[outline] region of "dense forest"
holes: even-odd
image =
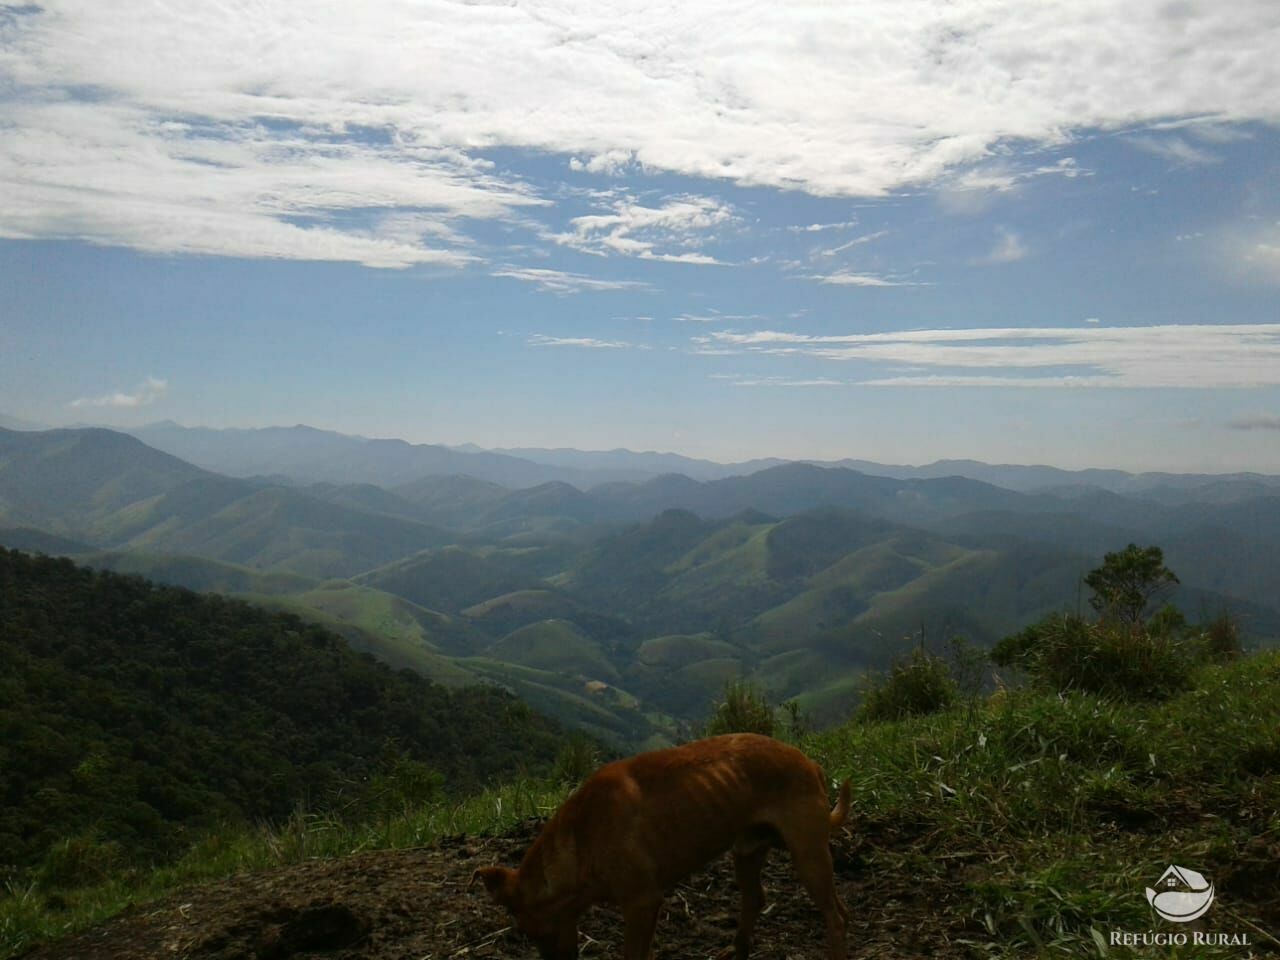
[[[277,820],[303,804],[313,809],[360,801],[375,784],[415,790],[470,790],[493,776],[549,766],[561,741],[559,728],[501,690],[489,686],[448,690],[409,671],[396,671],[350,648],[340,637],[289,614],[269,613],[242,602],[78,567],[70,562],[0,549],[0,873],[11,875],[29,867],[58,839],[81,834],[117,844],[131,861],[170,854],[202,829],[225,821]]]

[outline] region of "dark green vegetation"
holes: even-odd
[[[908,717],[936,713],[953,705],[958,698],[957,685],[946,662],[920,648],[915,648],[909,655],[894,663],[888,674],[881,678],[867,682],[857,713],[857,719],[867,722],[904,719]]]
[[[281,821],[296,809],[340,811],[353,806],[359,810],[391,790],[419,798],[441,787],[455,795],[516,771],[548,769],[561,747],[561,730],[515,699],[491,686],[449,690],[408,671],[397,672],[351,649],[340,637],[291,615],[265,612],[240,601],[205,595],[0,548],[0,868],[7,878],[29,872],[68,872],[68,859],[96,870],[171,856],[203,832],[229,822]]]
[[[756,687],[744,681],[736,680],[726,683],[723,697],[714,706],[704,730],[699,730],[699,735],[708,737],[737,732],[757,733],[766,736],[774,736],[778,725],[775,716],[775,710],[766,696]]]
[[[1084,583],[1094,592],[1089,604],[1106,619],[1130,625],[1143,624],[1151,606],[1180,582],[1177,576],[1163,564],[1163,551],[1158,547],[1139,548],[1136,544],[1130,544],[1124,551],[1106,554],[1103,565],[1092,571],[1084,578]]]

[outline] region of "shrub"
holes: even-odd
[[[1090,623],[1072,614],[1053,614],[1038,623],[1000,641],[990,652],[996,665],[1017,667],[1027,672],[1037,686],[1058,692],[1073,689],[1127,698],[1162,699],[1189,687],[1196,660],[1189,645],[1172,630],[1152,630],[1140,625],[1117,622]]]
[[[812,718],[808,712],[802,710],[799,701],[792,699],[781,703],[782,730],[780,738],[790,743],[798,744],[808,736],[812,729]]]
[[[397,816],[402,816],[439,798],[443,791],[444,777],[425,763],[403,756],[389,762],[385,769],[372,776],[360,792],[347,814],[360,818],[370,818],[375,815],[385,821]]]
[[[62,839],[49,847],[35,872],[35,881],[41,890],[69,889],[102,883],[124,864],[124,849],[117,841],[104,839],[93,830],[75,836]]]
[[[1237,659],[1242,655],[1243,651],[1240,635],[1239,621],[1230,613],[1224,611],[1212,620],[1202,626],[1201,638],[1207,658],[1219,663]]]
[[[774,710],[764,693],[751,682],[739,679],[727,682],[723,700],[715,704],[704,733],[705,737],[727,733],[747,732],[773,736],[775,731]]]
[[[596,744],[585,736],[573,736],[566,742],[557,755],[551,776],[555,781],[573,784],[580,783],[594,772],[599,762],[599,752]]]
[[[909,656],[894,663],[888,675],[868,680],[864,686],[863,699],[855,718],[865,722],[891,720],[937,712],[952,706],[958,698],[957,685],[945,660],[930,654],[921,648],[916,648]]]

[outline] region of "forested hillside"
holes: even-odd
[[[0,549],[0,872],[11,874],[34,864],[54,841],[73,835],[106,845],[128,860],[170,853],[203,828],[222,822],[283,818],[299,805],[316,808],[369,801],[371,789],[470,790],[498,775],[546,767],[561,744],[558,727],[492,686],[447,690],[408,671],[396,671],[351,649],[340,637],[291,615],[266,612],[239,601],[78,567],[71,562]]]

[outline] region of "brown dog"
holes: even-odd
[[[837,805],[830,812],[822,770],[795,748],[756,734],[729,734],[613,762],[595,773],[564,803],[527,852],[518,870],[497,866],[478,869],[472,878],[482,880],[493,899],[512,913],[518,928],[533,940],[543,960],[574,960],[578,955],[578,919],[593,903],[615,903],[625,919],[624,960],[649,960],[662,897],[676,883],[731,847],[742,897],[741,913],[733,950],[736,960],[748,958],[753,926],[765,900],[759,877],[770,847],[784,845],[790,850],[795,869],[825,919],[828,960],[845,958],[846,911],[836,894],[829,844],[830,831],[844,822],[849,811],[849,782],[842,784]]]

